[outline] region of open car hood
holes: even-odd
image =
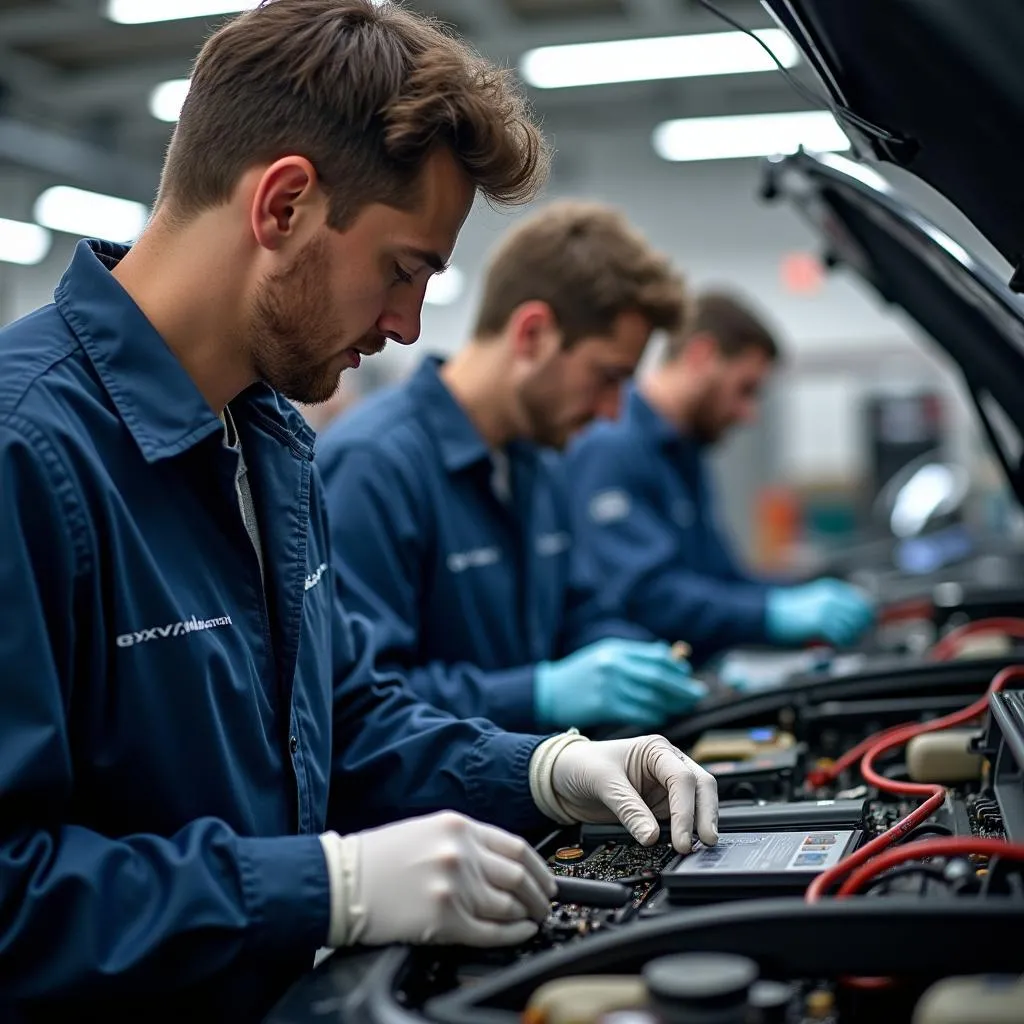
[[[955,361],[974,401],[990,441],[1018,498],[1024,503],[1024,474],[1021,469],[1024,440],[1024,300],[993,272],[899,196],[875,169],[838,156],[798,153],[766,162],[763,195],[769,199],[783,198],[793,203],[823,237],[827,265],[845,264],[872,286],[884,300],[902,308]]]
[[[1024,292],[1024,163],[1020,156],[1024,127],[1024,4],[1018,0],[761,0],[779,24],[789,32],[816,73],[837,115],[860,154],[871,151],[878,159],[899,164],[935,188],[961,210],[1015,268],[1011,288]],[[855,126],[858,118],[882,130],[882,139]]]

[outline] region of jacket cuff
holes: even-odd
[[[590,742],[587,738],[579,734],[578,730],[573,730],[547,739],[536,748],[531,758],[529,768],[529,781],[531,793],[535,804],[544,815],[562,825],[572,824],[577,820],[565,810],[558,797],[553,784],[553,768],[556,760],[566,747],[576,742]]]
[[[581,629],[568,636],[565,641],[563,654],[567,655],[602,639],[615,638],[651,642],[661,639],[648,629],[638,623],[618,618],[607,618],[589,622]]]
[[[528,732],[536,729],[538,723],[535,706],[535,664],[511,669],[487,673],[489,708],[485,717],[504,729],[514,732]]]
[[[466,789],[470,804],[469,816],[512,832],[521,832],[550,824],[535,803],[529,780],[531,757],[545,738],[495,730],[479,738],[473,746],[466,760]]]
[[[243,893],[253,927],[252,938],[254,948],[259,951],[293,953],[307,946],[311,951],[323,945],[328,935],[331,909],[331,895],[328,871],[320,841],[315,834],[267,838],[237,838],[237,854]]]
[[[766,644],[770,642],[767,624],[767,597],[770,587],[757,584],[743,586],[737,586],[733,599],[733,606],[735,622],[735,630],[738,635],[749,639],[739,641],[734,647],[741,643],[756,644]]]
[[[344,837],[333,831],[321,835],[320,840],[328,872],[330,887],[330,918],[327,946],[332,949],[356,943],[365,930],[366,916],[366,907],[356,903],[358,888],[361,847],[358,834]]]

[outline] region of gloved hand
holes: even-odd
[[[330,874],[332,905],[329,945],[376,944],[397,942],[496,946],[519,943],[530,939],[549,910],[556,891],[555,880],[542,858],[522,838],[451,812],[443,812],[343,837],[331,832],[321,837]]]
[[[669,644],[610,638],[587,646],[559,661],[539,663],[536,669],[534,695],[535,712],[538,722],[561,727],[585,727],[601,723],[632,724],[647,728],[657,726],[670,719],[688,713],[707,692],[707,686],[691,677],[689,663],[674,659]]]
[[[578,734],[570,733],[546,740],[533,754],[530,765],[530,786],[536,804],[549,817],[566,825],[576,821],[602,823],[620,821],[638,842],[648,846],[657,841],[660,832],[659,819],[670,818],[673,847],[680,853],[690,853],[694,826],[701,841],[709,846],[717,843],[718,803],[716,779],[663,737],[653,736],[593,743]]]
[[[874,606],[870,598],[857,588],[835,579],[823,579],[800,586],[776,588],[769,591],[766,604],[766,624],[769,637],[777,643],[791,643],[820,639],[839,646],[848,645],[858,639],[873,623],[875,616]]]

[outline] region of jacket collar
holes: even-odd
[[[644,434],[663,446],[684,446],[689,444],[690,440],[660,414],[643,396],[635,385],[629,385],[626,402],[626,417],[628,421],[638,427]]]
[[[55,304],[81,344],[121,418],[147,461],[154,462],[178,455],[224,429],[221,421],[209,406],[180,362],[111,272],[129,250],[127,246],[96,240],[85,240],[78,243],[71,262],[55,292]],[[241,404],[268,428],[305,457],[311,457],[314,436],[296,409],[266,385],[256,384],[243,393]]]
[[[484,440],[440,377],[440,371],[444,361],[436,357],[426,357],[410,381],[410,390],[423,416],[437,440],[444,466],[450,472],[457,472],[477,463],[490,459],[490,453]]]

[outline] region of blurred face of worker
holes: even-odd
[[[514,319],[525,311],[528,323],[518,323],[517,368],[517,396],[525,435],[538,444],[558,449],[564,448],[575,434],[598,417],[614,418],[618,415],[623,384],[635,371],[652,331],[650,323],[640,314],[632,311],[619,314],[608,335],[582,338],[567,348],[563,347],[563,336],[545,303],[530,303],[514,315]]]
[[[327,226],[327,199],[310,164],[302,158],[285,158],[264,172],[252,205],[254,229],[261,246],[260,272],[250,295],[242,343],[248,347],[256,376],[292,400],[309,404],[325,403],[336,392],[341,372],[358,366],[362,357],[380,352],[388,339],[407,345],[417,341],[425,290],[431,274],[443,271],[473,200],[473,186],[447,150],[434,153],[425,164],[419,184],[419,201],[411,211],[374,203],[364,207],[341,232]]]
[[[720,441],[733,427],[754,422],[757,418],[762,390],[772,368],[771,360],[758,348],[751,347],[730,358],[723,355],[715,342],[711,338],[701,375],[701,384],[693,407],[690,426],[693,434],[699,441],[710,444]]]

